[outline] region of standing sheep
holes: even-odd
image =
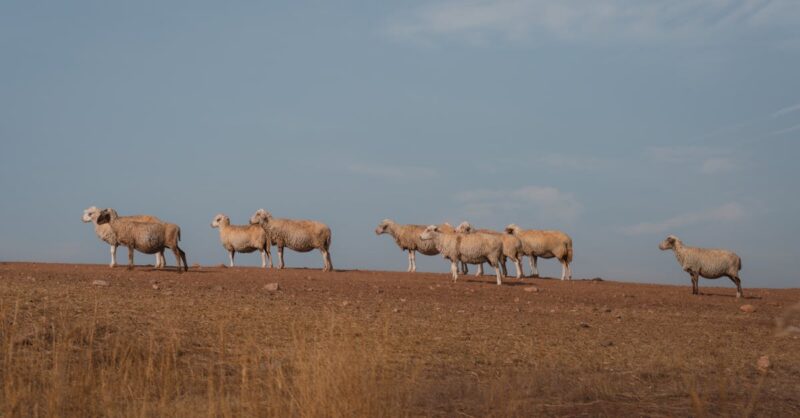
[[[101,210],[95,206],[91,206],[83,211],[82,221],[85,223],[93,223],[96,234],[100,239],[110,245],[111,262],[110,267],[114,267],[117,265],[116,256],[117,249],[120,244],[117,242],[110,225],[107,223],[99,225],[96,221],[100,214]],[[121,217],[112,209],[108,208],[109,211],[113,211],[114,216],[122,220],[126,220],[144,222],[154,222],[161,223],[162,221],[157,217],[146,215],[136,215]],[[156,253],[156,262],[155,267],[160,269],[165,263],[163,253]],[[178,229],[178,238],[180,233]]]
[[[515,236],[521,240],[524,254],[529,256],[529,260],[532,271],[532,277],[539,277],[537,262],[537,257],[548,258],[556,258],[561,262],[562,266],[561,280],[572,280],[572,274],[570,264],[573,259],[573,252],[572,239],[566,234],[560,231],[554,230],[523,230],[515,224],[511,224],[506,227],[506,232]]]
[[[726,276],[731,279],[737,288],[736,298],[740,298],[743,294],[739,274],[742,265],[740,257],[732,251],[721,249],[710,249],[685,246],[676,236],[670,235],[658,245],[662,251],[673,249],[677,260],[683,269],[691,275],[693,294],[699,294],[698,282],[700,277],[714,279]]]
[[[458,277],[458,262],[477,264],[487,262],[495,269],[498,286],[502,284],[499,262],[502,255],[502,241],[499,237],[488,234],[477,233],[467,234],[452,232],[443,232],[437,225],[429,225],[420,236],[420,239],[434,241],[438,250],[443,256],[451,261],[451,272],[454,283]]]
[[[330,252],[330,248],[332,235],[329,227],[323,223],[315,221],[274,218],[266,209],[259,209],[252,216],[250,220],[251,225],[260,225],[267,234],[271,242],[278,247],[279,264],[277,268],[281,269],[285,267],[283,254],[284,246],[298,252],[308,252],[314,249],[319,249],[322,255],[324,264],[323,271],[328,272],[333,270]]]
[[[229,255],[230,267],[234,267],[234,258],[236,252],[245,253],[250,253],[257,250],[260,252],[262,261],[262,268],[267,268],[266,258],[269,257],[269,268],[273,267],[272,259],[270,249],[270,242],[267,234],[264,229],[257,225],[231,225],[229,217],[223,214],[217,214],[212,221],[211,228],[219,228],[220,239],[223,247],[228,251]]]
[[[434,241],[430,240],[421,240],[420,235],[425,231],[426,226],[422,225],[404,224],[398,224],[390,219],[385,219],[379,223],[375,231],[375,235],[387,234],[391,235],[401,250],[408,252],[408,272],[416,272],[416,252],[429,256],[437,255],[439,252]],[[444,232],[455,232],[450,224],[445,223],[438,226]],[[466,275],[466,264],[462,264],[462,270]]]
[[[177,242],[170,242],[165,223],[135,221],[120,219],[113,209],[103,209],[98,216],[96,222],[101,225],[109,224],[117,242],[128,247],[129,270],[134,267],[134,250],[147,254],[163,253],[165,248],[171,248],[176,256],[177,272],[181,273],[181,262],[185,271],[189,270],[184,252],[178,247]]]
[[[505,277],[509,277],[506,265],[506,260],[510,258],[516,268],[516,278],[519,279],[522,277],[522,267],[521,262],[523,255],[521,240],[515,236],[507,232],[503,233],[488,229],[481,229],[475,230],[467,223],[462,223],[456,230],[456,232],[463,233],[472,233],[476,232],[494,235],[500,237],[503,243],[503,251],[500,262],[502,273]],[[483,265],[479,264],[476,276],[483,275]]]

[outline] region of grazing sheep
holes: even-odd
[[[390,219],[385,219],[379,223],[375,231],[375,235],[387,234],[391,235],[401,250],[408,252],[408,272],[416,272],[416,252],[429,256],[437,255],[439,252],[434,241],[420,239],[420,236],[427,226],[422,225],[404,224],[398,224]],[[439,225],[440,230],[447,232],[454,232],[454,228],[448,223]],[[462,264],[462,270],[466,275],[466,264]]]
[[[230,267],[234,267],[234,258],[236,252],[245,253],[250,253],[257,250],[260,252],[262,261],[262,268],[267,268],[266,258],[269,257],[269,267],[272,268],[273,264],[271,255],[269,238],[265,230],[258,225],[231,225],[229,217],[223,214],[217,214],[212,221],[211,228],[219,228],[220,239],[223,247],[228,251],[229,255]]]
[[[114,268],[117,264],[116,257],[116,251],[119,245],[114,235],[110,225],[107,223],[99,225],[96,221],[101,211],[98,207],[92,206],[83,211],[82,222],[87,223],[92,222],[97,236],[103,241],[110,245],[111,260],[110,267]],[[118,219],[145,222],[154,222],[161,223],[161,220],[156,217],[147,215],[136,215],[119,217],[114,210],[109,208]],[[159,268],[164,265],[164,260],[163,253],[156,253],[156,262],[155,267]],[[179,229],[176,235],[180,236]]]
[[[732,251],[721,249],[710,249],[685,246],[676,236],[670,235],[658,245],[661,250],[673,250],[677,260],[683,269],[691,275],[693,294],[699,294],[698,282],[700,277],[714,279],[726,276],[732,280],[737,288],[737,299],[743,296],[739,274],[742,265],[740,257]]]
[[[113,209],[103,209],[98,216],[96,222],[101,225],[109,224],[117,242],[128,247],[129,270],[134,267],[134,250],[147,254],[163,253],[165,248],[170,248],[174,251],[179,274],[183,263],[184,270],[188,270],[188,264],[184,253],[178,246],[176,242],[170,243],[165,224],[158,222],[143,222],[120,219]]]
[[[521,240],[515,236],[508,233],[503,233],[488,229],[480,229],[476,230],[470,227],[468,223],[462,223],[456,230],[456,232],[463,233],[472,233],[476,232],[489,234],[499,236],[503,243],[503,253],[500,262],[502,273],[505,277],[509,277],[506,265],[506,260],[511,259],[516,268],[516,279],[522,278],[522,268],[521,261],[523,256]],[[483,265],[479,264],[476,276],[483,275]]]
[[[529,260],[532,271],[532,277],[539,277],[537,262],[537,257],[548,258],[556,258],[562,263],[562,269],[561,280],[572,280],[572,272],[569,265],[573,259],[573,252],[572,239],[566,234],[560,231],[554,230],[523,230],[515,224],[511,224],[506,227],[506,232],[515,236],[521,240],[524,254],[529,256]]]
[[[458,277],[458,270],[457,263],[460,261],[464,263],[477,264],[487,262],[495,269],[498,286],[502,284],[499,262],[502,256],[502,240],[498,237],[490,234],[476,233],[466,234],[454,232],[444,232],[437,225],[429,225],[420,236],[420,239],[434,241],[438,250],[443,256],[451,261],[451,272],[454,283]]]
[[[250,220],[251,225],[260,225],[266,232],[269,238],[278,248],[279,264],[278,268],[283,270],[284,266],[283,248],[287,247],[298,252],[308,252],[314,249],[319,249],[322,255],[324,264],[323,271],[329,272],[333,270],[330,252],[330,248],[332,235],[329,227],[323,223],[315,221],[274,218],[266,209],[259,209],[253,215]]]

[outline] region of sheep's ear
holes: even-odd
[[[109,222],[110,220],[110,214],[107,210],[102,210],[98,216],[97,220],[97,224],[104,224]]]

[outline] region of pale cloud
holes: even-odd
[[[456,196],[456,200],[463,204],[465,215],[470,218],[476,218],[480,220],[492,220],[496,222],[498,218],[502,218],[501,223],[524,222],[521,217],[526,217],[529,222],[573,222],[577,217],[583,208],[573,194],[548,186],[528,186],[517,189],[509,190],[483,189],[462,192]]]
[[[596,43],[619,41],[642,43],[658,41],[710,42],[713,37],[722,41],[729,40],[731,31],[751,31],[766,27],[793,27],[800,18],[800,2],[789,0],[721,0],[701,2],[694,0],[674,0],[667,2],[652,2],[637,0],[561,0],[557,1],[541,0],[447,0],[432,2],[415,10],[411,15],[392,22],[387,29],[392,36],[417,42],[438,38],[453,38],[472,43],[482,43],[489,37],[498,36],[510,41],[527,40],[548,37],[571,42]]]
[[[772,118],[776,118],[795,112],[800,111],[800,104],[794,104],[796,105],[788,106],[786,107],[778,110],[772,114]]]
[[[627,235],[637,235],[661,233],[672,233],[674,230],[702,223],[717,222],[731,222],[739,220],[743,218],[745,214],[743,207],[737,203],[729,203],[719,207],[704,211],[698,212],[690,212],[678,215],[661,221],[653,222],[644,222],[622,228],[622,232]]]
[[[674,147],[653,147],[649,148],[645,151],[645,155],[656,162],[679,165],[688,165],[699,167],[700,172],[707,174],[716,174],[731,171],[737,168],[738,163],[737,159],[731,156],[728,150],[720,148],[693,146],[678,146]]]
[[[419,180],[433,178],[438,176],[438,172],[433,168],[418,166],[388,165],[384,164],[376,164],[354,163],[345,167],[347,171],[356,174],[396,181],[402,181]]]
[[[701,172],[708,174],[714,174],[726,172],[730,171],[736,168],[735,160],[725,157],[713,157],[704,160],[701,167]]]
[[[793,132],[800,130],[800,124],[787,128],[772,132],[772,135],[780,135]]]

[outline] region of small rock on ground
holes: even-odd
[[[523,290],[527,292],[538,292],[541,290],[537,287],[533,286],[527,286],[529,287],[525,287]]]
[[[266,284],[263,286],[263,290],[271,292],[274,292],[279,290],[279,285],[276,281],[275,283],[270,283]]]
[[[755,306],[749,304],[745,304],[745,305],[740,306],[740,311],[744,312],[745,313],[752,313],[756,311],[756,310]]]
[[[108,282],[104,280],[94,280],[92,283],[92,285],[97,286],[108,286]]]

